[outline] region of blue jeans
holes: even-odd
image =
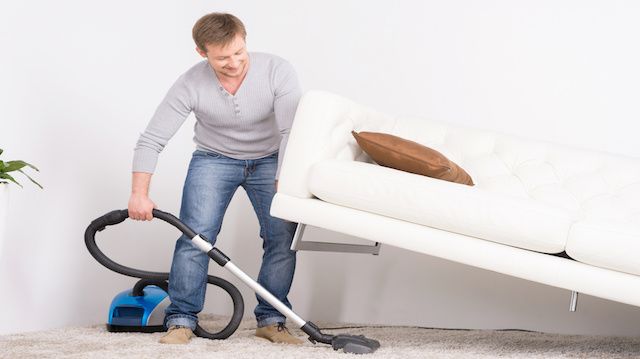
[[[287,298],[294,275],[296,256],[290,247],[296,227],[295,223],[272,217],[269,212],[275,191],[275,175],[277,167],[278,153],[254,160],[239,160],[230,158],[217,153],[197,150],[193,154],[184,186],[180,216],[181,221],[214,244],[219,233],[225,212],[237,188],[241,185],[248,195],[259,221],[264,253],[258,278],[258,282],[291,309],[291,305]],[[194,329],[198,320],[197,315],[203,308],[207,283],[209,257],[192,243],[190,239],[183,235],[177,240],[170,273],[169,288],[170,305],[166,308],[165,324],[168,328],[173,325],[181,325]],[[285,321],[285,317],[261,298],[257,296],[258,304],[254,312],[259,327],[265,326]]]

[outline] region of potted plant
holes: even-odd
[[[2,161],[0,158],[0,255],[2,252],[3,237],[8,209],[9,185],[9,180],[21,187],[23,186],[14,178],[10,172],[16,172],[21,173],[25,176],[32,182],[42,189],[43,187],[27,174],[23,170],[23,168],[28,167],[38,171],[36,167],[26,162],[20,160],[10,161]],[[0,149],[0,154],[1,156],[4,150]]]

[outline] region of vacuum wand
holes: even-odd
[[[351,335],[345,334],[331,335],[323,334],[319,328],[312,322],[307,322],[280,301],[268,291],[239,268],[231,262],[230,258],[218,249],[214,247],[204,238],[200,235],[196,235],[191,239],[193,243],[219,265],[228,270],[256,292],[256,293],[282,314],[297,325],[309,336],[309,340],[313,343],[318,342],[331,345],[335,351],[341,349],[346,353],[365,354],[372,353],[380,347],[380,343],[376,340],[367,338],[361,335]]]

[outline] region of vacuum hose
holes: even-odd
[[[147,285],[156,285],[166,291],[168,287],[169,273],[146,271],[128,267],[115,262],[106,256],[98,247],[95,240],[96,233],[103,230],[108,226],[119,224],[129,218],[128,209],[112,211],[92,221],[85,231],[85,243],[92,256],[101,264],[112,271],[128,276],[142,279],[134,287],[132,295],[141,295],[143,288]],[[216,333],[207,332],[198,323],[194,332],[198,336],[211,339],[226,339],[236,331],[242,319],[244,311],[244,302],[241,293],[233,284],[219,277],[208,275],[208,283],[220,287],[230,295],[234,306],[233,314],[229,323],[220,331]],[[153,217],[160,219],[174,226],[190,239],[198,234],[173,215],[153,208]]]

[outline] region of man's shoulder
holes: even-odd
[[[266,62],[279,62],[286,61],[285,59],[277,55],[269,53],[263,52],[258,52],[251,51],[249,54],[252,60]]]
[[[197,63],[190,68],[186,71],[180,76],[182,80],[186,83],[192,83],[195,81],[199,81],[208,74],[212,71],[209,64],[206,60],[202,60]]]
[[[261,52],[249,52],[250,57],[253,64],[270,69],[283,68],[287,68],[291,67],[290,62],[283,58],[277,55],[269,53]]]

